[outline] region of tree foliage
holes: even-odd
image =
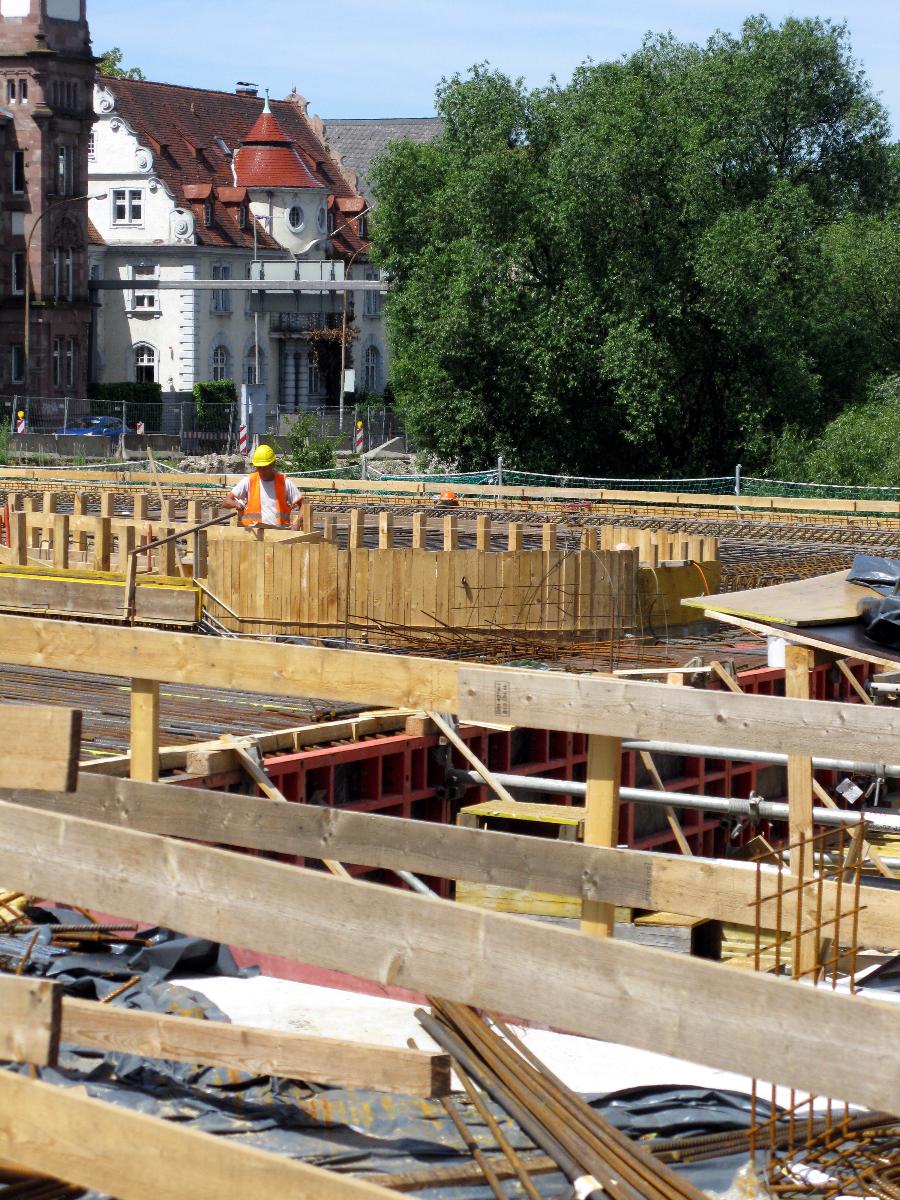
[[[122,63],[124,55],[122,50],[118,46],[107,50],[100,55],[97,67],[98,72],[101,76],[109,78],[123,78],[143,81],[145,77],[139,67],[123,68]]]
[[[317,436],[314,428],[316,417],[314,412],[299,413],[287,430],[289,450],[286,459],[287,470],[291,473],[297,473],[334,468],[337,464],[336,451],[341,441],[340,437]]]
[[[623,61],[581,66],[568,84],[532,90],[485,65],[441,83],[436,97],[444,134],[433,144],[390,146],[376,165],[375,253],[394,281],[387,311],[393,350],[392,385],[411,434],[424,449],[474,469],[502,455],[509,466],[553,472],[615,475],[719,468],[735,460],[758,462],[782,427],[826,422],[846,401],[861,398],[867,373],[900,365],[896,335],[900,314],[884,246],[898,247],[890,210],[899,176],[885,114],[851,53],[846,27],[812,19],[789,19],[777,27],[758,16],[746,21],[738,37],[718,33],[701,47],[658,36]],[[846,307],[852,297],[879,313],[877,330]],[[879,285],[873,286],[868,266],[877,261]]]

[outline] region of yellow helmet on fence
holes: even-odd
[[[254,467],[267,467],[272,465],[276,460],[276,454],[274,450],[271,446],[264,444],[260,444],[254,452],[252,458],[252,463]]]

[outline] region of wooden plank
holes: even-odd
[[[591,1037],[616,1037],[619,1042],[887,1111],[900,1111],[900,1076],[885,1049],[900,1037],[900,1010],[894,1004],[727,970],[713,963],[563,929],[323,873],[0,802],[0,879],[26,894],[52,895],[60,902],[109,911],[213,939],[539,1022]],[[853,1028],[854,1054],[845,1053],[846,1029]],[[43,1129],[55,1127],[52,1115],[43,1112]],[[118,1182],[108,1190],[124,1195]]]
[[[4,615],[0,617],[0,661],[98,674],[143,678],[149,663],[164,680],[271,694],[354,701],[358,703],[456,713],[461,719],[650,739],[665,731],[667,738],[679,742],[827,756],[844,753],[870,761],[891,761],[900,735],[900,714],[891,708],[697,691],[612,677],[469,665],[434,659],[279,644],[261,644],[182,633],[45,621]]]
[[[92,566],[94,570],[108,571],[110,566],[111,532],[111,525],[110,518],[101,516],[94,519],[93,554]]]
[[[860,600],[877,597],[878,593],[867,587],[847,582],[847,570],[757,589],[728,593],[718,596],[703,596],[682,600],[682,605],[793,626],[840,624],[857,619]]]
[[[130,773],[132,779],[155,783],[159,776],[159,716],[160,694],[158,681],[134,677],[131,681],[131,712]]]
[[[900,652],[887,647],[877,648],[874,642],[867,644],[862,636],[854,638],[852,646],[848,645],[843,635],[847,627],[833,627],[841,633],[840,641],[837,634],[827,627],[817,628],[807,628],[773,625],[711,610],[705,610],[705,615],[711,619],[765,637],[771,636],[785,638],[793,644],[806,646],[838,655],[849,656],[862,661],[870,662],[884,669],[896,669],[900,663]]]
[[[56,1064],[60,1039],[62,988],[60,984],[48,980],[0,974],[0,1059],[43,1066]]]
[[[126,1200],[240,1200],[259,1195],[301,1197],[308,1200],[396,1200],[395,1192],[345,1174],[338,1174],[190,1128],[177,1123],[96,1100],[80,1092],[0,1070],[0,1157],[23,1168]]]
[[[580,843],[440,825],[394,817],[293,804],[285,805],[264,799],[169,784],[147,784],[81,772],[77,793],[2,791],[3,799],[141,831],[299,856],[336,859],[384,869],[401,866],[416,873],[605,901],[629,907],[674,911],[746,924],[748,908],[755,901],[755,867],[745,862],[726,862],[585,846]],[[900,907],[890,891],[867,888],[859,926],[861,944],[900,948]],[[577,827],[584,819],[583,807],[493,800],[463,810],[468,814],[553,822]],[[824,884],[823,913],[833,912],[836,895],[834,883]],[[784,897],[785,920],[793,920],[792,893]],[[764,868],[764,887],[776,879],[768,868]]]
[[[230,1023],[158,1014],[66,997],[62,1009],[62,1040],[81,1046],[134,1054],[149,1058],[218,1065],[258,1073],[340,1087],[359,1087],[403,1094],[438,1097],[450,1093],[450,1056],[432,1052],[374,1045],[364,1043],[234,1025]]]
[[[587,786],[584,837],[585,844],[611,847],[617,845],[619,818],[619,793],[621,770],[622,750],[621,739],[594,734],[588,737],[588,755],[586,773]],[[582,931],[591,935],[610,937],[614,934],[615,916],[613,904],[584,901],[581,922]]]
[[[53,568],[64,570],[69,568],[69,515],[56,513],[53,518]]]
[[[0,727],[3,739],[3,752],[0,756],[0,787],[14,787],[56,791],[73,791],[77,785],[81,732],[81,711],[53,706],[2,704],[0,708]]]
[[[789,826],[790,868],[792,874],[802,880],[811,881],[813,877],[813,782],[812,760],[810,756],[793,754],[788,756],[787,779],[789,811]],[[785,695],[794,699],[805,700],[810,697],[810,672],[814,665],[814,652],[805,647],[789,645],[785,649]],[[817,934],[811,933],[797,939],[792,943],[793,957],[793,971],[796,976],[808,976],[815,970],[818,959]]]

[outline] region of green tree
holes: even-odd
[[[143,80],[145,77],[140,69],[136,67],[125,68],[122,66],[123,52],[119,47],[114,47],[101,54],[97,66],[98,72],[101,76],[111,78],[123,78],[137,80]]]
[[[317,415],[313,412],[299,413],[287,430],[289,448],[286,458],[287,470],[291,473],[299,473],[333,468],[337,465],[336,450],[342,440],[338,437],[318,437],[313,430]]]
[[[866,372],[884,364],[885,349],[850,327],[832,277],[842,244],[841,270],[851,274],[852,256],[846,246],[863,229],[879,228],[897,191],[896,155],[887,143],[887,118],[852,56],[845,26],[793,18],[776,27],[761,17],[746,21],[738,37],[718,33],[703,47],[652,37],[624,61],[581,66],[568,84],[531,90],[484,65],[441,83],[436,97],[444,135],[431,145],[394,144],[375,165],[375,253],[394,281],[387,311],[393,351],[392,384],[410,433],[422,448],[468,468],[483,467],[501,453],[509,466],[539,471],[612,475],[720,469],[738,457],[746,464],[762,458],[775,434],[793,421],[819,425],[861,392]]]

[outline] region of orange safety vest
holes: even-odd
[[[261,490],[261,481],[258,471],[253,471],[249,477],[249,489],[247,503],[242,513],[240,523],[244,526],[253,526],[261,523],[262,517]],[[276,473],[274,477],[276,508],[276,523],[277,527],[290,528],[290,509],[287,501],[285,477],[282,473]]]

